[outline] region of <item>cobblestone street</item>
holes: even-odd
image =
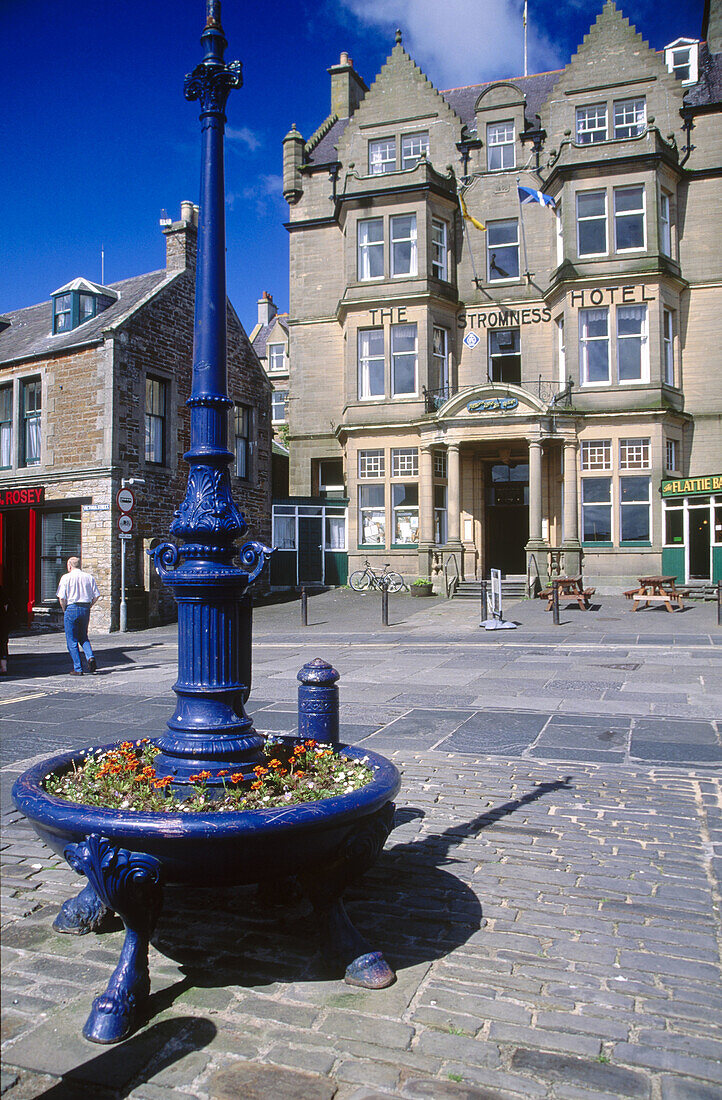
[[[374,1100],[387,1096],[439,1100],[503,1100],[538,1096],[558,1100],[714,1100],[722,1094],[719,890],[722,820],[719,786],[722,638],[712,604],[693,604],[683,613],[630,613],[623,600],[606,596],[589,616],[569,610],[555,629],[540,600],[507,607],[517,631],[483,632],[475,605],[401,597],[391,601],[391,627],[382,631],[377,599],[333,591],[309,600],[309,628],[299,627],[297,603],[259,607],[254,622],[254,685],[249,706],[259,730],[290,733],[295,727],[296,670],[320,654],[339,669],[344,740],[368,745],[390,757],[403,773],[394,830],[376,867],[346,895],[352,920],[397,969],[398,982],[382,992],[355,989],[321,970],[311,908],[295,898],[275,905],[248,889],[194,892],[170,886],[151,952],[150,1021],[117,1048],[94,1047],[79,1036],[92,997],[105,986],[123,942],[120,921],[86,937],[59,936],[50,928],[60,903],[79,889],[82,881],[40,843],[8,800],[13,779],[29,762],[69,747],[159,731],[171,713],[176,653],[173,628],[97,640],[99,676],[70,681],[62,636],[12,639],[11,676],[2,686],[0,721],[3,755],[3,1089],[11,1100],[43,1096],[169,1100],[173,1097]]]

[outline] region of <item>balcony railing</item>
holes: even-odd
[[[535,397],[547,406],[562,407],[571,405],[572,399],[573,382],[570,378],[565,387],[560,390],[557,382],[540,378],[535,380],[527,380],[515,384]],[[452,397],[463,390],[471,388],[467,386],[449,385],[437,389],[429,390],[424,387],[423,392],[426,413],[435,413]],[[496,384],[505,385],[501,381]]]

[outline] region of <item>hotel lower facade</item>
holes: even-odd
[[[720,228],[722,222],[721,19],[716,1],[708,5],[702,41],[690,38],[653,51],[613,4],[608,2],[566,69],[555,72],[438,92],[402,47],[401,35],[370,89],[345,55],[330,69],[332,112],[308,141],[293,127],[284,140],[284,194],[289,203],[290,267],[288,429],[291,497],[274,505],[275,583],[340,582],[366,559],[414,576],[487,577],[491,568],[525,578],[531,589],[557,568],[613,590],[645,574],[669,573],[686,582],[722,579],[722,338]],[[520,186],[552,197],[554,205],[521,201]]]

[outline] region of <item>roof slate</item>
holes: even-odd
[[[285,336],[288,337],[288,329],[285,320],[289,315],[286,313],[274,315],[268,325],[262,326],[252,341],[252,346],[259,358],[263,358],[266,353],[267,342],[277,323],[283,331]]]
[[[474,85],[442,91],[441,94],[471,131],[476,128],[475,104],[483,91],[497,84],[509,83],[519,88],[526,97],[525,116],[532,125],[536,125],[536,118],[563,70],[557,70],[525,77],[511,78],[505,81],[496,80]]]
[[[69,332],[52,335],[52,306],[50,300],[20,310],[8,312],[6,316],[11,320],[11,326],[0,332],[0,363],[5,364],[22,359],[47,357],[72,348],[100,340],[103,332],[132,313],[146,295],[158,287],[166,280],[167,272],[163,269],[111,284],[109,288],[119,294],[119,299],[102,312]]]
[[[706,43],[701,43],[699,54],[699,77],[698,82],[687,90],[684,101],[686,106],[702,106],[722,103],[722,53],[711,54]]]

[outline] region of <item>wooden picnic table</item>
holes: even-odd
[[[554,587],[558,588],[559,600],[567,597],[568,601],[574,599],[582,610],[589,610],[589,600],[595,592],[595,588],[584,588],[582,575],[572,576],[561,576],[551,578],[549,588],[542,590],[540,595],[547,598],[548,602],[546,610],[552,611],[554,595]]]
[[[673,611],[672,602],[676,603],[679,610],[683,609],[682,593],[676,589],[676,576],[659,576],[646,576],[638,578],[639,588],[625,592],[626,597],[633,600],[632,611],[637,611],[642,602],[646,608],[651,603],[664,603],[668,613]]]

